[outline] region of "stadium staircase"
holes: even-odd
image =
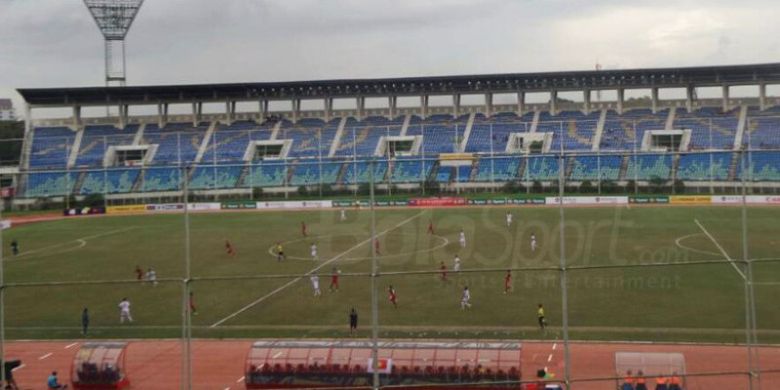
[[[237,183],[237,187],[239,187],[243,185],[250,171],[250,162],[246,162],[240,173],[236,182]],[[249,187],[248,184],[247,187]]]
[[[565,162],[564,175],[564,180],[565,180],[570,177],[573,170],[575,166],[575,160],[574,158],[570,158]]]
[[[629,163],[630,156],[629,155],[625,155],[622,159],[618,177],[619,180],[628,180],[630,179],[625,177],[626,175]]]
[[[410,123],[412,115],[408,114],[406,115],[405,115],[401,130],[399,135],[402,136],[406,136]]]
[[[598,151],[600,147],[602,136],[606,121],[607,111],[606,109],[601,110],[594,136],[592,141],[593,143],[591,150],[594,151]]]
[[[740,111],[736,132],[735,138],[733,146],[733,150],[738,150],[742,148],[743,141],[747,120],[748,106],[742,104]]]
[[[330,158],[334,157],[340,145],[342,136],[347,122],[347,117],[342,117],[340,121],[335,135],[329,151],[328,156]]]
[[[480,162],[482,161],[478,160],[475,160],[472,165],[469,178],[468,181],[470,182],[474,182],[478,174]]]
[[[87,172],[80,172],[77,177],[76,181],[73,186],[71,192],[74,195],[80,194],[81,190],[81,188],[84,182],[87,175]]]
[[[677,109],[673,107],[669,109],[669,113],[666,120],[665,126],[665,130],[673,130],[674,128],[674,123]],[[637,140],[637,142],[641,142],[643,140]]]
[[[526,169],[527,162],[528,158],[522,158],[518,168],[518,170],[516,174],[520,181],[524,179],[524,173]]]
[[[272,140],[276,140],[278,139],[278,135],[282,124],[282,121],[279,121],[275,123],[272,130],[272,133],[269,139]]]
[[[472,129],[475,119],[476,114],[474,113],[469,114],[469,115],[462,139],[457,152],[465,152]]]
[[[732,181],[736,180],[737,178],[737,174],[740,163],[740,157],[741,153],[737,152],[733,153],[732,154],[732,158],[729,167],[728,175],[727,180]]]
[[[670,176],[671,183],[674,183],[677,177],[677,173],[680,163],[680,158],[681,158],[679,154],[676,154],[672,155],[672,164]]]
[[[143,138],[144,133],[146,125],[146,123],[142,123],[138,128],[138,129],[134,137],[132,144],[133,146],[137,146],[140,145]]]
[[[216,128],[219,123],[220,122],[216,120],[211,122],[202,141],[197,153],[195,159],[193,163],[197,164],[201,162],[204,155],[212,138]],[[190,175],[193,173],[190,171]],[[217,146],[215,144],[215,149]]]
[[[145,169],[142,169],[132,187],[131,192],[136,193],[134,192],[139,192],[142,187],[144,180],[144,178],[146,171]]]
[[[535,133],[537,130],[540,119],[541,112],[539,111],[535,111],[529,132],[530,133]]]
[[[75,164],[77,160],[79,154],[80,148],[85,130],[82,128],[76,132],[76,136],[75,137],[74,142],[70,150],[66,167],[71,169]]]
[[[347,169],[346,164],[341,164],[341,165],[336,176],[334,184],[341,185],[339,184],[344,184],[344,177],[346,173]]]

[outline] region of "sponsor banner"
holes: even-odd
[[[695,196],[670,196],[669,198],[671,204],[690,204],[694,205],[701,204],[711,204],[711,196],[702,196],[699,195]]]
[[[237,202],[223,202],[220,204],[220,208],[229,210],[236,209],[257,209],[257,202],[251,201],[239,201]]]
[[[169,203],[167,204],[150,204],[146,205],[146,210],[150,212],[164,212],[184,210],[184,204],[180,203]]]
[[[63,215],[66,216],[93,215],[96,214],[106,214],[106,207],[84,207],[82,208],[72,208],[63,210]]]
[[[355,201],[349,200],[334,200],[333,203],[333,207],[339,207],[337,208],[344,207],[352,207],[355,205]]]
[[[0,189],[0,195],[2,198],[6,198],[13,197],[15,194],[15,188],[13,187],[3,187],[1,188]]]
[[[409,199],[409,206],[416,207],[444,206],[459,206],[466,205],[467,203],[465,198],[453,197],[441,197],[439,198],[415,198]]]
[[[106,210],[106,214],[120,214],[141,213],[146,212],[146,205],[143,204],[139,205],[130,205],[112,206],[108,206]]]
[[[221,208],[221,204],[219,203],[189,203],[188,205],[188,209],[192,211],[197,211],[216,210],[220,210]]]
[[[393,363],[391,358],[379,358],[377,361],[377,373],[384,374],[391,374],[392,370]],[[374,369],[373,358],[368,358],[367,365],[367,373],[374,373]]]
[[[0,227],[3,231],[4,230],[11,228],[12,224],[12,221],[8,219],[4,219],[6,220],[0,220]]]
[[[275,209],[298,208],[329,208],[333,207],[333,202],[329,200],[313,200],[309,201],[278,201],[260,202],[256,202],[256,208],[261,209]]]
[[[780,196],[768,195],[747,195],[745,201],[749,204],[780,204]],[[712,196],[711,200],[713,204],[742,204],[743,201],[742,196]]]
[[[629,196],[629,203],[642,204],[654,204],[656,203],[665,204],[669,203],[669,196],[655,196],[649,195],[651,196]]]
[[[543,197],[539,197],[537,198],[526,198],[508,199],[508,204],[523,205],[527,204],[530,205],[542,205],[546,204],[546,199]]]
[[[572,196],[568,197],[562,197],[562,203],[565,205],[593,205],[624,204],[628,204],[628,197],[624,196],[599,196],[595,197],[589,196]],[[548,204],[559,204],[561,201],[561,197],[546,197],[545,202]]]

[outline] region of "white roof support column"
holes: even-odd
[[[195,127],[200,123],[202,116],[202,102],[193,102],[192,105],[192,119],[193,127]]]
[[[157,104],[158,114],[158,127],[161,128],[165,127],[167,125],[168,115],[168,103],[159,103]]]
[[[694,86],[690,85],[686,87],[686,108],[689,113],[693,111],[693,104]]]
[[[516,114],[519,116],[523,115],[525,111],[525,92],[523,91],[518,91],[517,94],[517,110]]]
[[[358,119],[360,120],[364,119],[365,111],[365,97],[361,96],[360,96],[356,98],[356,99],[358,114]]]
[[[625,90],[621,88],[620,87],[617,91],[617,111],[619,115],[622,115],[624,111],[623,108],[624,100],[624,94]]]
[[[759,87],[759,102],[760,110],[762,111],[766,109],[766,84],[760,84]]]
[[[31,105],[25,102],[24,106],[25,112],[25,133],[24,131],[25,136],[32,131],[33,126],[32,109]]]
[[[73,130],[77,131],[81,129],[82,124],[81,115],[81,106],[75,104],[72,108]]]
[[[730,89],[728,85],[723,85],[722,88],[722,112],[726,112],[730,109],[729,98],[730,93],[729,89]]]
[[[398,97],[396,96],[389,96],[388,98],[389,114],[389,118],[387,119],[394,119],[397,114],[397,103]]]
[[[550,90],[550,103],[549,108],[551,116],[552,115],[556,115],[557,113],[557,90]]]
[[[591,91],[588,89],[584,89],[583,92],[584,106],[583,104],[584,110],[584,114],[586,115],[590,114],[591,110]]]
[[[460,116],[461,104],[461,94],[453,94],[453,107],[454,117],[457,117],[456,118]]]
[[[299,118],[300,114],[301,99],[292,99],[293,116],[292,121],[293,123],[297,123]]]
[[[651,89],[651,96],[652,114],[656,114],[658,110],[659,96],[659,89],[658,87],[654,87],[652,88]]]
[[[128,122],[128,120],[129,106],[125,104],[121,104],[118,106],[119,112],[118,111],[119,117],[118,116],[119,121],[118,126],[121,130],[122,129],[127,126]]]
[[[421,95],[420,98],[421,103],[421,107],[422,119],[426,119],[428,117],[429,97],[428,95]]]
[[[332,97],[328,97],[324,99],[325,117],[325,121],[327,122],[331,120],[332,119],[333,107],[333,99]]]
[[[493,114],[493,92],[489,92],[484,94],[485,102],[485,109],[486,117],[491,117]]]
[[[233,122],[235,117],[236,106],[236,102],[234,101],[227,100],[226,103],[226,123],[229,127]]]

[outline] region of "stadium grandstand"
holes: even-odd
[[[732,66],[378,79],[199,85],[26,89],[18,89],[26,104],[27,119],[20,165],[14,177],[15,201],[23,205],[39,198],[103,194],[109,199],[176,197],[186,185],[204,195],[251,195],[257,187],[268,193],[288,193],[303,187],[350,191],[369,181],[369,164],[375,166],[374,178],[381,186],[409,190],[422,189],[431,183],[442,190],[453,191],[498,188],[509,182],[547,186],[563,179],[575,186],[583,182],[645,185],[654,181],[679,183],[705,191],[732,186],[744,177],[743,154],[749,155],[751,185],[776,189],[780,176],[780,99],[766,96],[767,85],[780,83],[780,64]],[[112,106],[120,115],[92,118],[81,117],[82,108]],[[752,98],[729,98],[730,87],[757,86],[760,94]],[[61,107],[72,111],[69,119],[37,118],[37,112]],[[687,98],[680,100],[659,100],[660,89],[684,88]],[[722,87],[722,98],[697,99],[696,88]],[[625,90],[649,90],[651,99],[624,101]],[[615,90],[618,100],[592,102],[593,92]],[[526,94],[548,93],[548,104],[526,104]],[[130,107],[151,105],[157,115],[131,116]],[[557,98],[560,92],[582,92],[583,102],[577,103]],[[323,101],[324,110],[301,111],[303,100]],[[484,96],[484,105],[461,105],[461,101],[468,95]],[[441,95],[452,99],[451,106],[430,106],[428,100]],[[335,99],[352,99],[355,109],[332,109]],[[412,97],[420,98],[418,107],[398,107],[398,99]],[[292,110],[269,111],[269,102],[290,102]],[[217,103],[225,105],[222,113],[204,113],[203,105]],[[386,99],[385,108],[366,108],[366,99]],[[494,104],[496,95],[512,95],[514,104]],[[190,109],[192,114],[168,114],[171,107]],[[236,107],[254,103],[256,110],[240,113]]]

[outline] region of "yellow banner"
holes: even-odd
[[[671,204],[712,204],[712,196],[670,196],[669,198]]]
[[[106,214],[120,214],[141,213],[146,212],[146,205],[122,205],[118,206],[108,206],[106,210]]]

